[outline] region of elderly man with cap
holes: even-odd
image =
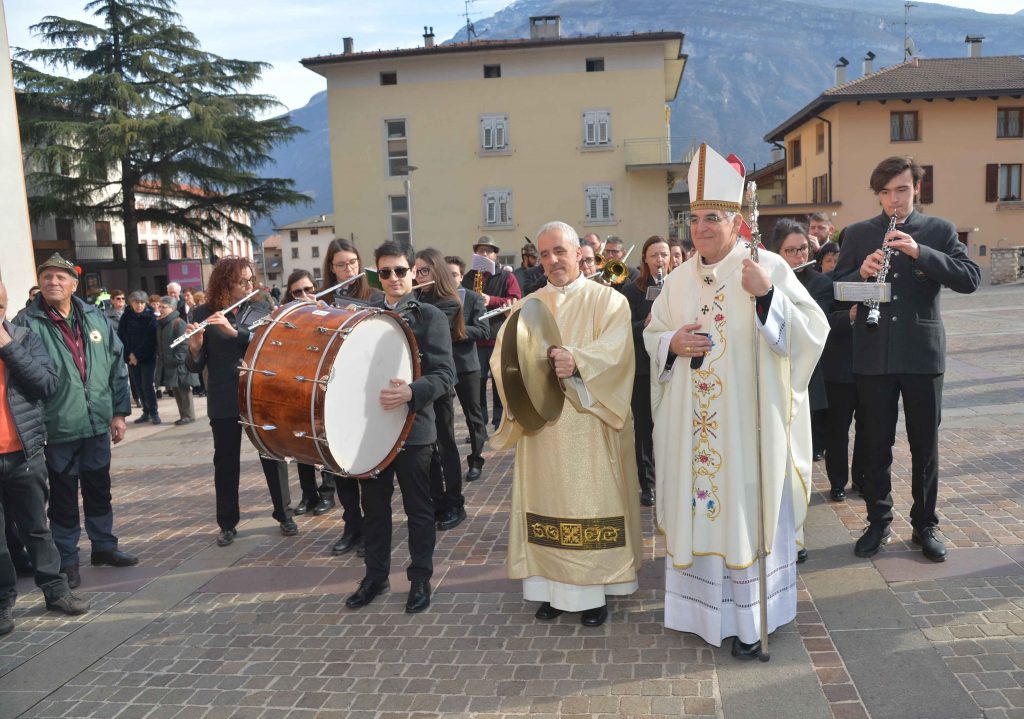
[[[542,268],[538,263],[538,256],[537,247],[529,240],[521,249],[521,266],[515,269],[513,273],[520,287],[522,296],[526,296],[544,285],[547,281]]]
[[[49,515],[51,530],[61,558],[61,569],[73,589],[80,584],[78,544],[81,530],[78,507],[78,486],[81,482],[86,531],[92,543],[91,564],[121,567],[138,564],[138,558],[118,549],[118,538],[114,535],[110,477],[111,443],[119,443],[126,433],[125,417],[130,414],[130,401],[123,347],[101,309],[87,304],[74,294],[79,282],[75,266],[56,253],[37,268],[41,292],[17,317],[14,324],[29,328],[41,337],[44,347],[57,368],[57,390],[43,402],[48,442],[44,451],[50,487]]]
[[[499,269],[496,263],[500,250],[491,237],[484,235],[473,246],[473,253],[488,259],[494,266],[494,272],[471,269],[463,278],[462,286],[483,295],[487,310],[494,309],[521,299],[523,294],[514,273]],[[486,386],[489,375],[489,365],[497,334],[506,317],[503,313],[490,318],[490,333],[487,339],[478,341],[477,350],[481,368],[481,379],[480,388],[482,413],[486,424],[487,416]],[[501,420],[503,410],[496,387],[493,391],[493,426],[496,430]]]
[[[697,634],[715,646],[732,636],[732,656],[748,660],[760,654],[760,580],[766,576],[767,633],[795,618],[797,605],[795,557],[809,500],[812,455],[807,387],[828,333],[827,318],[780,256],[765,251],[753,262],[749,242],[739,241],[744,173],[738,160],[733,164],[702,143],[690,169],[691,211],[688,221],[697,253],[667,277],[643,337],[653,361],[651,374],[657,497],[656,522],[667,539],[665,621],[668,628]],[[768,552],[763,574],[758,559],[762,523]]]

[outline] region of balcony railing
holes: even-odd
[[[87,262],[108,262],[114,260],[114,246],[110,245],[103,245],[80,243],[75,243],[75,256],[78,261]]]
[[[692,138],[663,138],[647,138],[625,139],[624,144],[625,163],[627,167],[646,167],[672,165],[688,163],[696,152],[696,141]]]

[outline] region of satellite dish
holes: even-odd
[[[918,50],[912,38],[907,37],[905,41],[905,51],[908,56],[915,56],[918,54]]]

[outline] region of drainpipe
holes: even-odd
[[[828,170],[827,174],[828,182],[827,202],[831,203],[832,199],[833,183],[832,178],[833,172],[832,168],[833,164],[832,147],[832,122],[819,114],[813,116],[827,124],[828,136]]]

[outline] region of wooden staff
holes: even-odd
[[[762,435],[760,401],[760,342],[756,304],[756,298],[752,296],[754,315],[753,337],[754,345],[754,366],[756,446],[756,474],[758,494],[758,561],[760,632],[761,648],[758,659],[763,662],[769,661],[768,642],[767,574],[766,567],[767,555],[765,521],[765,500],[762,464]],[[760,241],[760,233],[758,225],[758,208],[756,190],[756,182],[750,181],[747,185],[747,192],[751,207],[751,216],[750,227],[751,231],[750,260],[755,263],[759,263],[758,248]]]

